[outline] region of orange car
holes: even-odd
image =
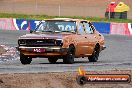
[[[30,64],[32,60],[32,58],[38,57],[42,57],[47,58],[50,63],[57,63],[55,62],[59,59],[63,59],[63,62],[69,64],[75,63],[74,62],[74,58],[84,57],[88,57],[88,60],[91,62],[96,62],[98,59],[100,51],[104,50],[105,48],[104,43],[104,39],[103,35],[98,32],[92,24],[92,23],[85,20],[76,19],[66,18],[56,18],[52,19],[49,19],[41,21],[40,23],[34,31],[30,31],[30,34],[28,34],[21,36],[18,40],[18,49],[20,52],[20,60],[22,64]]]

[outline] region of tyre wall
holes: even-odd
[[[28,19],[24,19],[8,18],[0,18],[0,30],[34,30],[37,26],[39,24],[40,20]],[[123,23],[107,22],[92,22],[96,29],[97,30],[101,33],[110,34],[126,35],[132,35],[132,24],[130,23]]]

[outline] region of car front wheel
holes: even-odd
[[[75,49],[74,46],[69,46],[69,48],[67,54],[63,59],[63,63],[68,64],[73,64],[74,62],[75,53]]]
[[[58,59],[57,57],[49,57],[48,60],[50,63],[55,64]]]
[[[32,60],[32,58],[24,55],[25,54],[20,54],[20,60],[22,64],[27,65],[25,64],[30,64]]]

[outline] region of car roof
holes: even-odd
[[[69,21],[88,21],[86,20],[80,19],[68,18],[52,18],[50,19],[43,19],[46,20],[56,20]]]

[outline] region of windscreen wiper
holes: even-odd
[[[60,31],[62,32],[66,32],[75,33],[75,31]]]
[[[52,32],[54,31],[46,30],[41,31],[44,32]]]
[[[49,30],[45,30],[41,32],[49,32],[56,33],[60,33],[62,31],[55,31],[51,30],[53,31]]]

